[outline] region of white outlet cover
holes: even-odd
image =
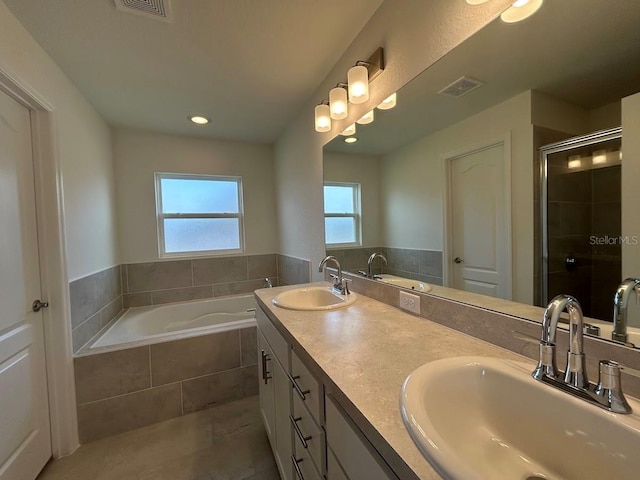
[[[401,308],[416,314],[420,314],[420,296],[409,293],[401,290],[399,293],[399,303]]]

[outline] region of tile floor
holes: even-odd
[[[36,480],[280,480],[260,415],[257,396],[217,406],[213,408],[84,444],[72,455],[49,463]]]

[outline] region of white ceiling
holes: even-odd
[[[148,129],[165,132],[258,142],[273,142],[313,93],[383,0],[171,0],[174,22],[168,23],[117,11],[113,0],[4,0],[8,7],[110,125]],[[201,113],[212,118],[212,123],[204,128],[192,125],[186,119],[189,113]]]

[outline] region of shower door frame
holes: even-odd
[[[622,127],[617,127],[611,129],[603,130],[591,133],[583,136],[573,137],[563,141],[547,145],[539,148],[540,157],[540,229],[542,242],[541,263],[541,301],[543,306],[548,304],[549,300],[548,283],[548,261],[549,257],[548,236],[548,204],[547,200],[548,190],[548,159],[549,155],[569,150],[576,148],[589,146],[611,140],[622,138]]]

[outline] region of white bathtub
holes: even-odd
[[[256,304],[253,294],[247,295],[192,301],[159,306],[131,307],[87,349],[90,351],[94,349],[114,349],[114,347],[143,345],[210,333],[239,329],[255,325],[255,312]]]

